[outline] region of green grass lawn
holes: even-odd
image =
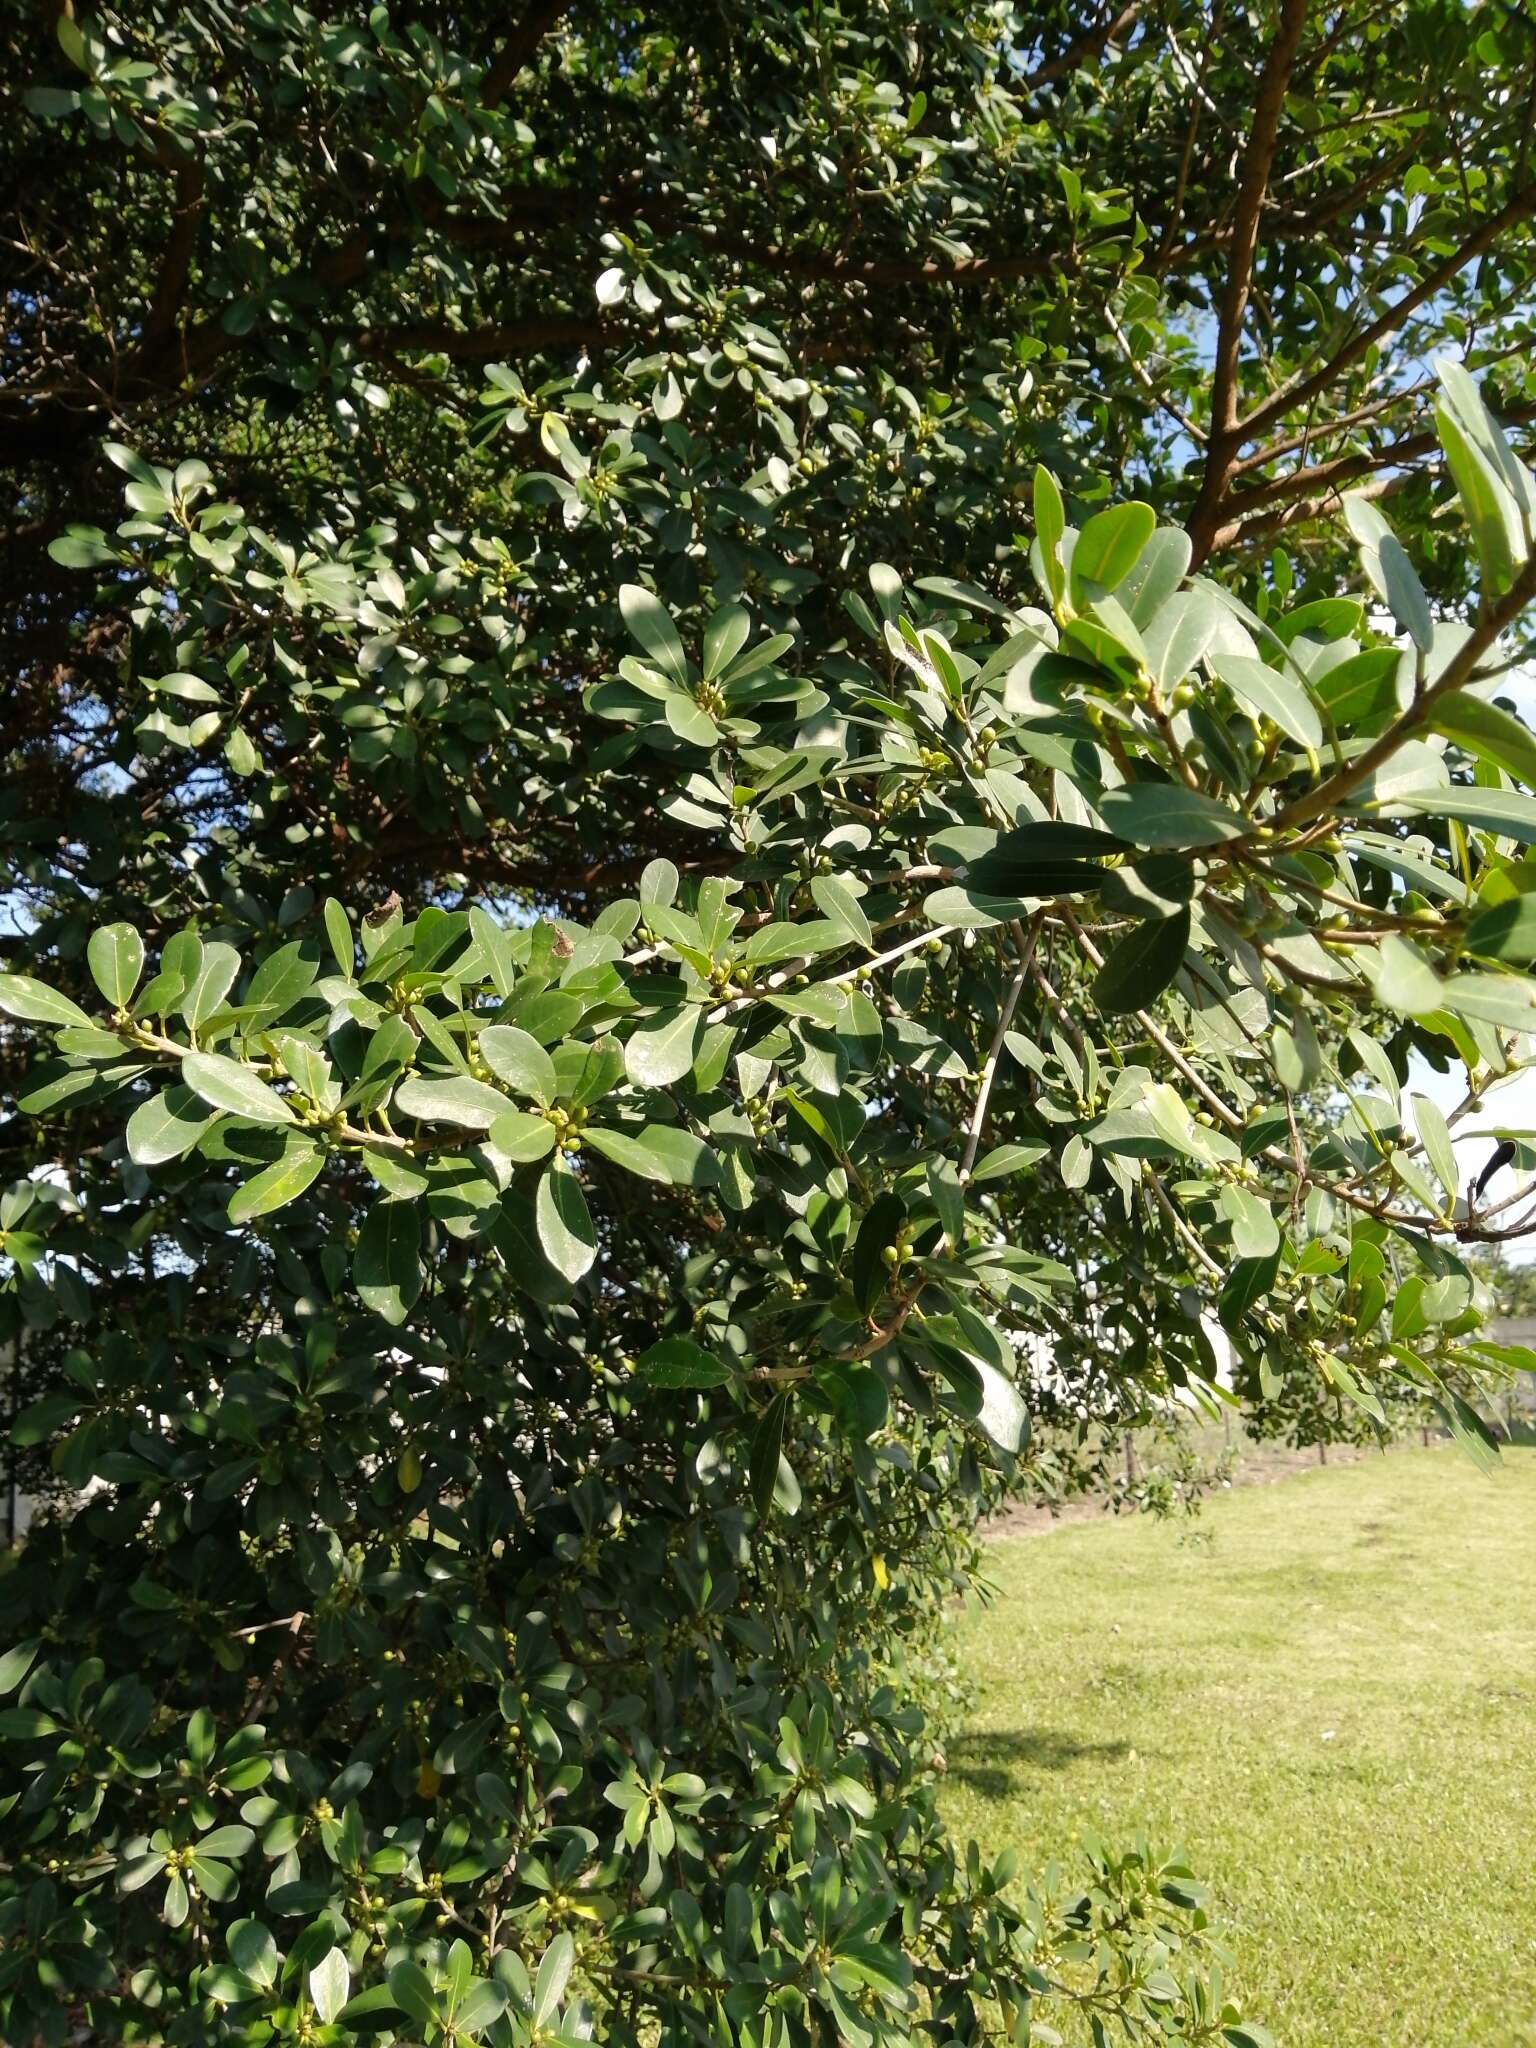
[[[1044,1860],[1087,1825],[1123,1842],[1144,1828],[1157,1844],[1179,1843],[1214,1891],[1232,1938],[1231,1988],[1286,2048],[1536,2048],[1536,1450],[1507,1450],[1490,1478],[1453,1450],[1413,1451],[1234,1491],[1211,1501],[1195,1527],[1123,1519],[998,1540],[989,1555],[997,1602],[960,1620],[961,1653],[980,1690],[969,1730],[951,1749],[946,1808],[958,1832]]]

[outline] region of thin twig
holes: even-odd
[[[1007,992],[983,1069],[977,1100],[971,1121],[959,1175],[961,1185],[968,1181],[973,1168],[986,1118],[989,1100],[1005,1039],[1030,970],[1030,966],[1039,931],[1038,922],[1033,922],[1027,936],[1020,922],[1014,919],[1009,927],[1020,953],[1020,964]]]

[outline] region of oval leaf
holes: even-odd
[[[400,1084],[394,1095],[394,1107],[420,1121],[446,1123],[463,1128],[487,1131],[510,1109],[507,1097],[500,1091],[469,1076],[424,1077],[412,1076]]]
[[[184,1081],[195,1094],[215,1109],[263,1125],[286,1125],[295,1122],[291,1107],[249,1067],[224,1055],[208,1053],[188,1053],[180,1063]]]
[[[535,1220],[540,1245],[554,1269],[571,1282],[579,1281],[595,1261],[597,1246],[595,1230],[582,1188],[570,1170],[556,1165],[541,1177],[535,1199]]]
[[[1189,942],[1191,919],[1187,908],[1172,917],[1139,924],[1113,947],[1093,983],[1092,994],[1096,1006],[1107,1015],[1144,1009],[1176,978]]]
[[[305,1192],[322,1171],[325,1161],[325,1152],[309,1138],[294,1137],[281,1159],[242,1184],[230,1198],[228,1212],[230,1223],[239,1225],[282,1208]]]
[[[0,974],[0,1009],[21,1020],[57,1026],[92,1026],[93,1020],[73,1001],[40,981],[26,975]]]
[[[115,923],[93,933],[88,944],[87,957],[92,976],[103,997],[117,1009],[127,1008],[142,972],[145,951],[142,939],[131,924]]]

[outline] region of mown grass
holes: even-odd
[[[1159,1843],[1179,1842],[1214,1891],[1231,1933],[1233,1990],[1286,2048],[1536,2048],[1536,1449],[1508,1450],[1487,1478],[1454,1450],[1428,1449],[1315,1471],[1215,1498],[1194,1528],[1139,1519],[1098,1522],[998,1540],[989,1555],[997,1602],[960,1620],[961,1654],[980,1690],[967,1733],[951,1748],[946,1800],[952,1824],[994,1852],[1009,1842],[1043,1861],[1085,1826],[1126,1842],[1143,1827]]]

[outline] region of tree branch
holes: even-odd
[[[1306,425],[1240,457],[1233,465],[1233,476],[1241,476],[1285,455],[1377,419],[1386,411],[1408,405],[1437,388],[1435,379],[1425,378],[1393,391],[1348,412],[1324,421],[1309,421]]]
[[[1242,438],[1250,439],[1287,412],[1294,411],[1325,391],[1338,377],[1405,322],[1412,313],[1448,286],[1470,262],[1490,248],[1508,229],[1536,213],[1536,185],[1522,187],[1451,254],[1365,328],[1360,330],[1321,368],[1307,376],[1296,375],[1242,421]]]
[[[542,39],[554,28],[569,9],[572,0],[532,0],[523,20],[512,30],[483,77],[481,88],[481,104],[489,109],[497,106],[509,90],[520,72],[533,58]]]
[[[557,315],[510,324],[458,329],[441,323],[427,322],[351,330],[348,337],[361,354],[381,358],[414,351],[441,353],[451,359],[475,361],[510,354],[567,347],[591,347],[628,338],[624,330],[595,316]]]
[[[201,151],[176,166],[172,223],[136,356],[139,365],[148,362],[171,340],[186,291],[201,222],[205,189],[205,164]]]
[[[1273,834],[1291,831],[1334,810],[1347,795],[1388,760],[1422,722],[1429,708],[1473,680],[1481,657],[1536,598],[1536,558],[1531,557],[1507,592],[1488,610],[1431,686],[1418,692],[1411,706],[1361,755],[1312,791],[1280,811],[1270,824]]]
[[[1279,28],[1269,52],[1259,84],[1228,251],[1228,274],[1219,317],[1213,377],[1210,440],[1200,493],[1188,523],[1197,563],[1205,557],[1220,517],[1220,509],[1241,440],[1238,401],[1241,348],[1245,316],[1251,292],[1261,217],[1275,155],[1285,100],[1307,16],[1307,0],[1282,0]]]
[[[1070,40],[1058,54],[1041,65],[1027,80],[1027,90],[1032,92],[1071,75],[1087,63],[1101,58],[1110,43],[1118,38],[1136,19],[1140,10],[1140,0],[1126,0],[1126,4],[1114,9],[1098,24]]]
[[[1038,923],[1032,923],[1027,937],[1019,921],[1014,920],[1009,927],[1021,959],[1020,964],[1011,982],[1000,1011],[984,1066],[976,1103],[968,1132],[959,1178],[962,1184],[968,1181],[974,1165],[986,1119],[992,1088],[1006,1035],[1011,1026],[1020,995],[1027,980],[1039,930]]]

